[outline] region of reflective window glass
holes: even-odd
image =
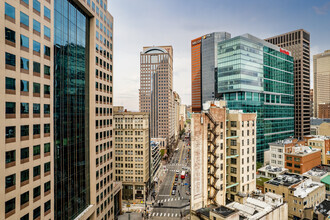
[[[36,41],[33,41],[33,50],[40,53],[40,43]]]
[[[40,22],[37,21],[33,19],[33,29],[36,31],[41,32]]]
[[[29,27],[29,16],[22,12],[20,12],[20,23],[21,23]]]
[[[46,26],[44,26],[44,35],[49,38],[50,38],[50,28],[49,28]]]
[[[48,18],[49,19],[51,19],[51,15],[50,12],[51,14],[50,9],[48,9],[45,5],[44,7],[44,16]]]
[[[21,91],[24,92],[28,92],[29,90],[29,81],[21,80]]]
[[[15,8],[9,4],[7,3],[5,3],[5,15],[6,15],[14,19],[15,19]]]
[[[21,46],[28,48],[29,48],[29,38],[23,35],[20,35],[21,42]]]
[[[20,68],[22,69],[29,70],[29,60],[25,58],[21,57],[20,60]]]
[[[16,66],[16,55],[12,54],[6,52],[5,55],[5,61],[6,65]]]
[[[10,41],[14,43],[16,42],[15,33],[16,32],[8,28],[5,28],[5,39]]]
[[[37,0],[33,0],[33,8],[39,12],[40,12],[40,2]]]

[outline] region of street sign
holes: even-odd
[[[186,183],[183,185],[188,185],[188,183]]]

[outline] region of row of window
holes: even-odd
[[[16,18],[15,7],[7,3],[5,3],[5,14],[13,19],[15,19]],[[33,9],[38,12],[41,13],[41,6],[39,1],[37,0],[33,0]],[[51,17],[51,12],[49,8],[45,6],[44,7],[44,17],[48,18],[50,21]],[[29,0],[21,0],[28,5],[29,5]],[[23,16],[23,19],[26,19],[26,16],[28,20],[28,16],[27,15],[25,16]],[[23,12],[20,12],[21,14],[21,23],[22,21],[22,13],[25,15]]]
[[[16,90],[16,80],[17,79],[13,78],[6,77],[5,80],[5,89],[8,90]],[[29,92],[29,85],[30,85],[29,81],[24,80],[20,80],[20,91],[23,92]],[[40,94],[41,87],[40,83],[33,82],[33,93],[38,94]],[[50,95],[50,85],[48,85],[44,84],[44,95]]]
[[[96,77],[102,79],[102,77],[104,81],[107,81],[112,83],[112,75],[108,74],[106,74],[106,72],[99,71],[97,68],[95,73]]]
[[[102,64],[104,68],[111,71],[112,73],[112,64],[110,64],[105,61],[103,61],[100,57],[99,59],[96,55],[96,65],[100,65],[102,68]]]
[[[100,139],[104,138],[108,138],[112,136],[112,130],[107,130],[109,131],[105,131],[94,134],[96,135],[96,140],[98,141]]]
[[[6,114],[16,114],[16,103],[14,102],[6,102]],[[29,103],[20,103],[20,114],[29,114],[30,110],[29,109]],[[40,114],[41,109],[41,105],[37,103],[33,103],[33,114]],[[51,114],[50,113],[50,104],[45,104],[42,106],[44,106],[43,111],[45,115]]]
[[[5,160],[6,164],[13,163],[11,162],[16,162],[16,150],[11,150],[13,151],[6,151],[5,156]],[[24,160],[29,159],[30,151],[29,147],[25,147],[20,149],[20,160]],[[42,155],[41,154],[41,147],[40,145],[37,145],[33,146],[33,157]],[[44,146],[44,154],[46,154],[50,153],[50,143],[45,143]],[[48,166],[47,164],[47,169],[45,170],[48,170]]]
[[[102,128],[103,124],[105,126],[110,126],[108,125],[112,126],[112,119],[106,119],[102,120],[96,120],[95,123],[96,127],[101,126]]]
[[[95,108],[96,114],[100,114],[98,113],[103,114],[103,113],[106,114],[112,114],[112,108],[99,108],[97,107]],[[110,98],[110,103],[112,106],[112,98]]]
[[[6,139],[11,138],[16,138],[16,126],[7,126],[5,130]],[[29,136],[29,125],[21,125],[21,137]],[[41,125],[39,124],[34,124],[33,127],[33,135],[40,135],[41,133]],[[44,124],[44,134],[50,134],[50,124]]]

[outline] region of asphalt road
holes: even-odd
[[[185,213],[185,210],[189,210],[189,195],[185,192],[189,192],[189,185],[190,179],[189,175],[183,180],[181,180],[181,173],[184,167],[189,169],[185,171],[190,173],[190,165],[188,157],[188,147],[180,139],[178,146],[178,150],[174,152],[173,156],[169,163],[164,166],[167,171],[164,180],[160,185],[159,192],[155,199],[152,211],[149,215],[151,219],[169,219],[167,218],[176,219],[174,218],[180,219],[181,213]],[[177,183],[177,187],[175,195],[172,195],[173,183]],[[175,176],[178,171],[179,175],[178,181],[175,181]],[[160,202],[162,205],[158,206]],[[183,184],[187,183],[187,185]]]

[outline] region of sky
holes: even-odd
[[[108,9],[114,18],[114,104],[124,106],[129,110],[138,111],[139,99],[139,78],[140,70],[139,61],[143,46],[152,46],[173,45],[173,60],[174,90],[180,94],[182,104],[191,104],[191,40],[211,32],[225,31],[231,33],[232,37],[248,33],[262,39],[302,28],[311,33],[311,62],[313,55],[330,49],[330,0],[202,0],[108,0]]]

